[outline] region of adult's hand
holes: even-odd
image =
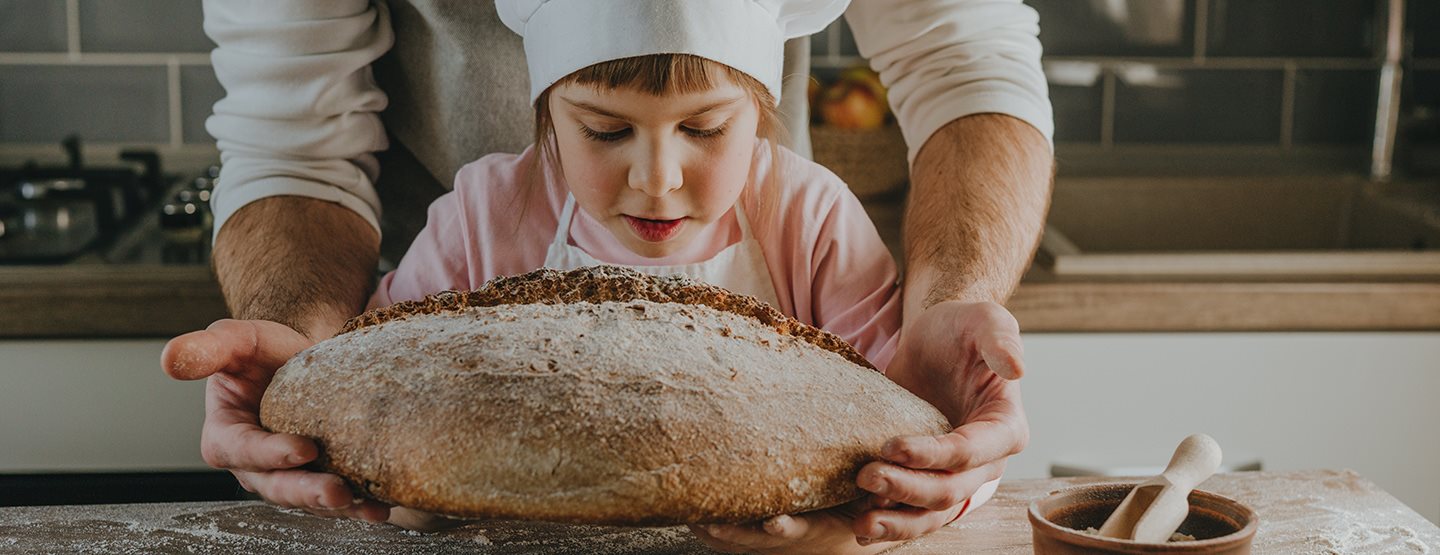
[[[259,423],[260,401],[276,370],[296,353],[315,342],[284,324],[262,320],[219,320],[203,330],[176,337],[168,342],[162,354],[162,366],[167,374],[180,381],[207,378],[206,415],[200,446],[204,460],[213,467],[230,470],[244,488],[279,506],[304,509],[316,515],[357,518],[372,522],[385,522],[391,515],[391,507],[374,501],[355,498],[341,477],[299,469],[319,456],[315,442],[297,435],[269,433]]]
[[[946,301],[928,307],[904,327],[897,352],[886,373],[895,382],[938,408],[956,428],[943,436],[910,436],[891,439],[882,449],[882,460],[864,466],[856,479],[859,487],[884,500],[862,513],[853,520],[853,532],[863,542],[913,539],[948,524],[982,485],[1002,476],[1007,458],[1025,449],[1030,434],[1021,402],[1018,379],[1024,374],[1019,325],[1010,313],[997,303]]]
[[[872,507],[878,498],[867,496],[841,506],[794,515],[781,515],[753,523],[714,525],[690,525],[691,531],[710,548],[726,553],[753,553],[765,555],[870,555],[895,547],[899,542],[883,542],[860,545],[852,529],[855,516]]]
[[[690,527],[697,537],[711,547],[725,552],[776,553],[871,553],[894,547],[894,542],[915,538],[945,526],[961,513],[969,499],[984,483],[1000,478],[1008,457],[1021,451],[1028,441],[1028,426],[1021,404],[1017,379],[1023,375],[1022,351],[1017,321],[999,304],[950,301],[933,304],[904,328],[897,353],[888,368],[887,376],[940,409],[957,428],[943,436],[912,436],[891,439],[881,450],[886,461],[875,461],[862,468],[857,478],[858,485],[873,495],[840,507],[803,514],[778,516],[758,523]]]

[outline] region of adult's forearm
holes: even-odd
[[[317,341],[334,335],[348,318],[361,312],[372,289],[380,242],[373,228],[352,210],[328,201],[294,196],[278,196],[261,199],[241,207],[221,229],[217,237],[213,257],[215,271],[232,317],[243,319],[263,319],[283,323]]]
[[[932,135],[919,152],[914,163],[904,228],[906,260],[905,314],[908,320],[925,307],[947,300],[1004,302],[1015,290],[1038,245],[1050,199],[1054,162],[1048,142],[1039,131],[1018,119],[1000,114],[980,114],[959,118]]]

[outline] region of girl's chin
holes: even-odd
[[[664,243],[654,243],[641,240],[632,237],[630,240],[621,242],[632,252],[642,257],[649,258],[661,258],[672,255],[680,250],[680,245],[678,241],[671,241]]]

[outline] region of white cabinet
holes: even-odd
[[[0,340],[0,472],[103,472],[208,469],[199,454],[199,442],[204,413],[204,381],[180,382],[170,379],[160,368],[160,357],[165,341],[160,339],[135,340]]]
[[[1011,460],[1006,476],[1013,478],[1047,477],[1050,464],[1059,460],[1089,460],[1163,467],[1180,439],[1200,431],[1212,435],[1229,454],[1260,457],[1266,470],[1350,467],[1432,521],[1440,520],[1440,333],[1235,333],[1125,334],[1026,334],[1025,339],[1027,371],[1021,387],[1033,437],[1027,450]]]

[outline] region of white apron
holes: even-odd
[[[742,233],[741,241],[727,247],[708,260],[684,265],[626,266],[644,274],[662,276],[678,274],[737,293],[753,296],[779,310],[778,298],[759,243],[753,237],[749,223],[738,202],[734,208]],[[554,239],[547,250],[545,266],[559,270],[570,270],[582,267],[606,264],[578,248],[569,244],[569,232],[576,204],[572,195],[567,195]]]

